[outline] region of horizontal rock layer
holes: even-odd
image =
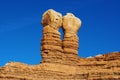
[[[97,57],[91,58],[79,58],[78,62],[75,63],[74,64],[78,63],[76,64],[78,65],[71,65],[71,66],[66,64],[52,63],[42,63],[38,65],[32,65],[32,66],[21,63],[14,62],[8,63],[3,67],[0,67],[0,80],[120,80],[120,52],[115,52],[113,53],[105,54]]]
[[[61,14],[55,11],[50,9],[44,13],[42,18],[43,32],[43,36],[41,41],[41,45],[42,59],[41,64],[37,65],[31,65],[31,66],[26,64],[14,62],[8,63],[3,67],[0,67],[0,80],[120,80],[120,52],[116,52],[102,55],[98,55],[92,58],[91,57],[85,58],[79,58],[77,54],[78,54],[78,38],[77,34],[79,29],[80,29],[81,24],[81,20],[73,15],[74,14],[69,13],[63,17],[62,16]],[[60,34],[58,30],[62,26],[64,33],[64,38],[62,41],[60,38]]]
[[[62,46],[62,42],[60,38],[60,33],[56,30],[53,29],[49,26],[47,26],[43,28],[43,37],[41,41],[41,47],[42,55],[42,59],[41,63],[56,63],[61,62],[61,58],[63,57],[59,56],[63,54]],[[51,29],[53,30],[50,30]]]

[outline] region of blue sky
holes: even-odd
[[[82,20],[82,24],[81,28],[78,33],[80,39],[79,44],[80,47],[79,52],[79,56],[81,57],[94,56],[98,54],[101,54],[109,52],[120,51],[120,0],[58,0],[9,0],[1,0],[0,3],[0,66],[2,66],[6,63],[11,61],[20,62],[21,62],[32,65],[35,64],[39,64],[41,59],[40,50],[40,41],[42,37],[42,27],[40,23],[42,15],[47,9],[53,9],[63,14],[64,15],[68,12],[70,12],[74,14]],[[63,32],[60,29],[61,33]]]

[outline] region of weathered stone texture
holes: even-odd
[[[80,19],[76,17],[71,13],[66,13],[68,14],[64,16],[63,19],[63,27],[64,33],[63,48],[63,52],[66,54],[73,54],[77,55],[78,53],[78,46],[79,48],[78,43],[79,40],[78,39],[77,33],[81,25],[81,23]]]
[[[41,64],[35,65],[29,65],[21,63],[15,62],[13,62],[7,63],[4,67],[0,67],[0,80],[120,80],[120,52],[116,52],[100,55],[90,58],[82,58],[78,57],[78,39],[77,33],[81,25],[81,21],[71,13],[68,14],[62,18],[62,15],[59,13],[55,11],[50,9],[43,14],[42,22],[43,28],[43,36],[41,42],[42,59]],[[58,31],[61,25],[64,31],[64,37],[63,42],[60,38],[60,34],[59,31]]]
[[[55,55],[57,51],[57,54],[61,54],[63,52],[62,47],[62,42],[60,38],[60,32],[59,34],[58,30],[62,25],[62,15],[59,13],[51,9],[47,11],[43,14],[42,20],[43,30],[43,37],[41,43],[42,59],[43,57],[42,62],[49,62],[49,63],[53,62],[57,62],[58,60],[57,58],[61,57],[56,55]]]
[[[120,52],[114,52],[116,53],[111,53],[102,55],[96,58],[101,59],[101,58],[104,60],[99,61],[94,58],[96,57],[89,59],[80,59],[78,63],[78,65],[73,65],[71,66],[66,64],[54,63],[44,63],[37,65],[33,65],[31,66],[21,63],[14,62],[8,63],[3,67],[0,67],[0,80],[120,80],[120,56],[118,58],[118,56],[120,53]],[[103,56],[112,56],[115,58],[111,60],[105,60],[105,57]]]

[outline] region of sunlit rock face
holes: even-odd
[[[4,67],[0,67],[0,80],[120,80],[120,52],[116,52],[104,54],[100,54],[95,56],[95,57],[82,58],[78,57],[78,39],[77,33],[81,26],[81,20],[73,15],[72,13],[69,13],[62,17],[62,16],[59,12],[53,11],[55,10],[50,9],[43,14],[42,21],[41,20],[43,27],[43,36],[41,42],[41,48],[42,60],[40,64],[36,65],[29,65],[22,63],[18,62],[14,62],[6,63]],[[63,28],[64,34],[64,38],[62,41],[60,37],[61,36],[59,31],[58,31],[60,27]],[[79,54],[83,54],[85,53],[81,53]]]
[[[0,67],[0,80],[120,80],[120,52],[112,52],[114,53],[110,53],[95,57],[91,58],[80,58],[76,65],[63,64],[59,63],[46,63],[44,62],[38,65],[27,65],[22,63],[14,62],[7,63],[4,67]]]
[[[44,13],[42,17],[42,21],[41,22],[43,26],[43,36],[41,41],[41,45],[42,57],[43,58],[41,62],[48,63],[60,63],[65,64],[76,65],[73,63],[78,63],[76,62],[80,59],[77,57],[78,51],[78,40],[79,42],[78,38],[77,33],[80,28],[81,24],[81,22],[79,18],[75,17],[72,13],[68,13],[63,17],[61,16],[63,15],[51,9],[50,9]],[[58,31],[61,26],[63,29],[64,34],[64,38],[62,41],[60,37],[61,36],[59,31]]]
[[[59,29],[62,25],[62,15],[59,13],[51,9],[50,9],[44,13],[42,17],[42,22],[41,20],[43,27],[43,36],[41,41],[41,45],[42,57],[42,59],[43,57],[42,62],[50,63],[53,62],[57,62],[60,57],[60,56],[56,54],[62,54],[63,50],[62,49],[62,42],[60,38],[60,32],[58,31]]]
[[[73,54],[77,55],[78,53],[78,46],[79,48],[78,43],[79,40],[78,39],[77,33],[81,26],[81,20],[73,15],[72,13],[67,13],[63,18],[63,27],[64,33],[63,48],[63,52],[67,54]]]

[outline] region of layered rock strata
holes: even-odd
[[[76,17],[71,13],[66,13],[68,14],[64,16],[63,19],[63,28],[64,32],[63,47],[63,52],[66,54],[73,54],[77,55],[78,53],[78,46],[79,48],[78,43],[79,39],[78,38],[77,33],[81,25],[81,23],[80,19]]]
[[[42,63],[38,65],[28,65],[21,63],[15,62],[7,63],[4,67],[0,67],[0,80],[120,80],[120,52],[115,52],[113,53],[105,54],[103,55],[91,58],[86,58],[80,59],[78,63],[80,65],[75,65],[73,66],[67,65],[56,63]]]
[[[62,47],[62,42],[60,38],[60,33],[58,31],[59,29],[62,25],[62,15],[59,13],[51,9],[47,11],[43,14],[42,20],[43,30],[43,37],[41,43],[42,59],[43,57],[42,62],[49,62],[47,63],[52,62],[57,62],[57,60],[55,59],[59,58],[59,55],[57,56],[56,54],[61,54],[63,52]]]
[[[43,31],[43,37],[41,43],[42,58],[43,58],[41,62],[52,63],[57,63],[73,65],[77,65],[78,60],[79,62],[79,57],[77,56],[78,52],[78,38],[77,33],[81,25],[81,23],[80,19],[79,19],[72,14],[71,13],[67,13],[67,15],[62,18],[62,15],[59,13],[55,11],[50,9],[51,10],[46,11],[43,15],[42,19]],[[63,42],[60,38],[60,33],[58,31],[61,26],[64,26],[62,27],[64,31],[64,37]]]
[[[72,14],[67,14],[67,15],[63,17],[63,21],[62,19],[62,15],[59,13],[53,10],[47,10],[43,15],[42,21],[43,29],[43,37],[41,43],[42,59],[41,64],[35,65],[29,65],[21,63],[16,62],[12,62],[8,63],[3,67],[0,67],[0,80],[120,80],[120,52],[116,52],[100,55],[98,55],[94,57],[82,58],[78,57],[78,38],[77,33],[81,25],[81,21],[76,17]],[[61,41],[60,36],[60,32],[59,34],[58,30],[62,25],[63,23],[64,37],[63,41]]]

